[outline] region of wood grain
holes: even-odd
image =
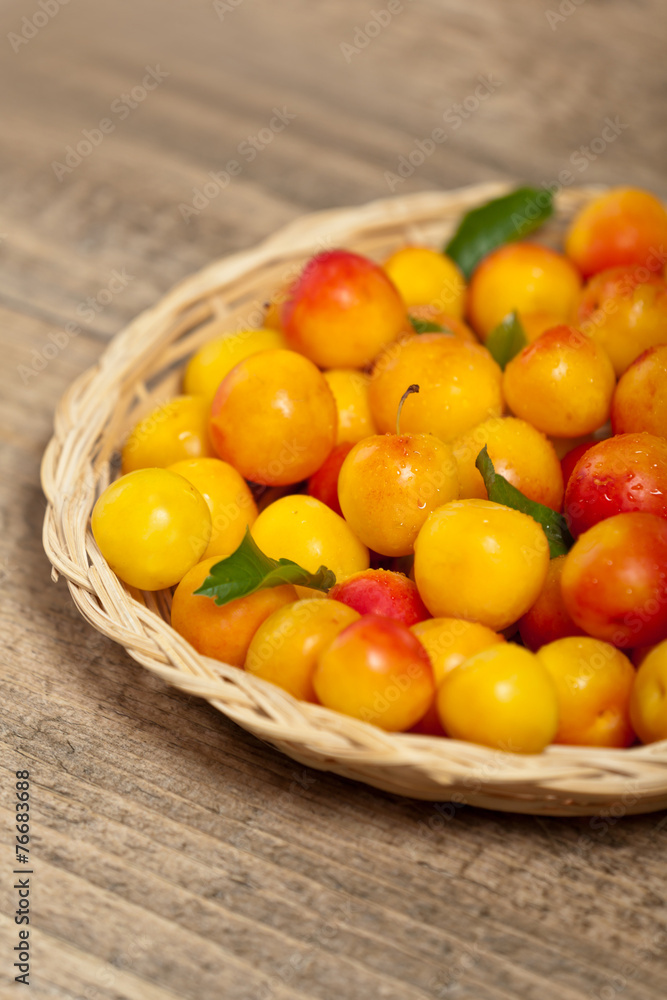
[[[480,74],[498,84],[449,137],[399,189],[405,191],[509,177],[548,182],[612,120],[628,126],[575,179],[646,185],[665,197],[664,11],[658,1],[587,0],[551,29],[546,15],[557,3],[413,0],[346,63],[342,49],[384,4],[245,0],[219,15],[205,0],[70,1],[16,53],[7,37],[39,8],[30,1],[6,2],[0,14],[2,114],[0,118],[0,337],[2,341],[0,607],[3,640],[0,751],[4,844],[11,843],[13,771],[30,766],[35,847],[33,997],[102,1000],[345,998],[496,1000],[657,1000],[667,993],[666,814],[575,821],[498,815],[398,799],[294,764],[239,730],[204,704],[166,688],[80,619],[63,584],[52,585],[40,542],[43,508],[37,472],[56,401],[71,380],[99,357],[104,340],[180,278],[216,256],[251,244],[304,211],[388,195],[387,173],[478,87]],[[277,107],[297,116],[187,225],[178,207],[230,160],[243,158],[239,145],[268,125]],[[7,959],[16,940],[8,860],[2,882],[0,992],[18,997]],[[60,182],[51,164],[110,115],[115,129]],[[169,74],[123,121],[111,105],[140,83],[149,65]],[[115,270],[131,277],[107,305],[95,301]],[[73,321],[81,330],[53,355],[51,336]]]

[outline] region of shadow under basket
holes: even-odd
[[[152,308],[144,312],[112,340],[98,363],[72,383],[57,407],[54,433],[42,460],[42,483],[48,502],[42,539],[56,579],[63,574],[79,611],[93,627],[122,645],[135,660],[171,685],[202,698],[239,725],[298,762],[413,798],[475,805],[491,809],[548,815],[591,815],[612,810],[614,815],[648,812],[667,806],[667,741],[624,750],[551,746],[541,755],[523,756],[444,738],[389,733],[320,706],[296,701],[288,693],[243,671],[200,655],[169,625],[170,593],[142,594],[123,586],[102,557],[91,534],[90,517],[97,496],[118,473],[118,448],[135,421],[178,391],[183,363],[209,336],[203,326],[214,317],[228,322],[230,330],[260,326],[266,301],[297,274],[312,253],[340,246],[380,259],[407,242],[438,246],[452,234],[464,212],[510,190],[506,184],[485,184],[449,192],[429,192],[378,201],[362,207],[321,212],[296,220],[256,248],[224,258],[183,281]],[[540,232],[539,240],[557,246],[572,215],[602,190],[596,187],[564,190],[556,199],[556,214]]]

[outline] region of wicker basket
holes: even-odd
[[[341,245],[378,258],[409,240],[438,245],[454,228],[463,211],[507,191],[507,185],[486,184],[447,193],[431,192],[379,201],[360,208],[323,212],[297,220],[255,249],[225,258],[187,279],[115,337],[96,366],[77,379],[62,398],[55,416],[55,432],[42,461],[42,483],[48,502],[42,539],[56,579],[63,574],[79,611],[96,629],[123,645],[134,659],[173,686],[205,699],[232,720],[297,761],[414,798],[474,805],[501,810],[554,815],[590,815],[611,810],[615,816],[667,807],[667,741],[625,751],[553,746],[539,756],[513,755],[453,740],[387,732],[315,705],[298,702],[282,690],[239,669],[200,656],[169,624],[170,593],[138,594],[121,584],[99,553],[90,531],[90,515],[96,498],[117,472],[118,447],[139,416],[177,392],[182,361],[207,337],[202,325],[216,316],[228,320],[230,329],[261,325],[262,305],[317,250]],[[557,199],[557,214],[543,231],[546,241],[557,241],[568,218],[600,189],[565,190]]]

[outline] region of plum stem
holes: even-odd
[[[400,437],[400,419],[403,406],[409,395],[415,393],[419,393],[420,389],[419,384],[411,384],[404,392],[399,402],[396,417],[396,435]]]

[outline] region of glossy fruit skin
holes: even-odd
[[[475,332],[484,340],[495,327],[514,309],[522,313],[546,312],[556,316],[561,323],[568,320],[581,287],[581,278],[577,270],[565,256],[539,244],[527,242],[516,242],[507,244],[489,253],[475,269],[470,282],[468,300],[468,317]]]
[[[292,484],[308,477],[320,467],[334,446],[337,426],[336,403],[322,373],[307,359],[289,350],[269,350],[255,354],[238,363],[220,384],[211,409],[211,437],[219,457],[233,465],[243,477],[264,485],[277,486]]]
[[[372,370],[369,394],[371,409],[380,434],[395,431],[396,414],[399,401],[409,385],[418,383],[421,392],[409,396],[402,409],[400,426],[403,433],[429,433],[448,443],[490,416],[501,416],[503,408],[501,386],[502,372],[487,350],[480,345],[468,343],[446,334],[429,333],[401,339],[379,355]]]
[[[546,578],[543,587],[534,604],[519,620],[519,632],[524,645],[532,651],[537,651],[540,647],[566,637],[584,635],[583,631],[571,618],[566,608],[561,591],[561,578],[565,563],[566,555],[562,555],[550,560]]]
[[[494,631],[500,631],[517,621],[534,603],[542,589],[549,565],[549,549],[544,531],[530,516],[496,503],[477,499],[449,503],[431,513],[419,533],[415,546],[415,580],[423,601],[434,617],[464,618],[485,625]]]
[[[340,471],[345,459],[353,447],[351,443],[345,442],[335,447],[321,466],[308,480],[307,491],[308,495],[314,497],[327,505],[332,510],[340,516],[342,516],[338,495],[338,483]]]
[[[574,327],[559,326],[542,334],[509,362],[503,375],[503,391],[508,405],[514,414],[549,435],[560,437],[574,437],[591,433],[608,420],[615,383],[614,369],[606,353]]]
[[[480,451],[486,445],[496,473],[500,474],[532,500],[560,511],[563,495],[563,483],[561,466],[553,446],[544,434],[525,421],[512,417],[489,419],[455,440],[453,446],[461,484],[461,499],[478,498],[487,500],[487,492],[481,475],[474,464]]]
[[[275,329],[255,329],[232,332],[224,329],[224,321],[217,320],[209,324],[211,338],[190,359],[185,371],[183,387],[186,394],[203,396],[210,407],[219,385],[222,380],[238,362],[262,350],[286,348],[284,337]]]
[[[613,645],[587,636],[563,638],[543,646],[536,655],[552,677],[557,691],[560,722],[554,741],[559,744],[623,748],[634,743],[634,732],[630,721],[629,710],[630,697],[635,680],[635,670],[630,660]]]
[[[418,638],[428,653],[433,669],[437,690],[448,673],[475,654],[496,644],[505,642],[504,636],[493,631],[485,626],[461,619],[445,618],[430,618],[411,626],[411,630]],[[412,731],[427,735],[445,735],[437,709],[437,691],[428,710]]]
[[[566,452],[561,459],[561,465],[564,487],[566,488],[573,471],[579,460],[586,452],[596,444],[596,440],[591,440],[583,442]]]
[[[372,550],[386,556],[402,556],[412,553],[417,534],[431,511],[458,496],[459,488],[458,472],[451,447],[432,435],[424,434],[375,435],[355,445],[343,462],[338,481],[338,495],[344,517],[356,535]]]
[[[574,316],[577,326],[609,355],[617,376],[622,375],[634,360],[650,347],[667,343],[667,283],[659,274],[651,274],[645,269],[616,268],[596,274],[583,290]]]
[[[552,679],[535,654],[512,643],[501,643],[475,654],[446,675],[438,690],[437,707],[445,731],[450,737],[484,745],[502,751],[529,754],[538,754],[553,740],[558,728],[558,708],[556,691]]]
[[[561,588],[565,605],[571,617],[586,633],[622,648],[658,643],[667,637],[667,520],[653,514],[634,512],[620,514],[601,521],[579,537],[567,556],[561,580]]]
[[[383,270],[369,259],[345,250],[325,251],[312,258],[291,288],[281,313],[281,321],[287,344],[322,368],[361,368],[369,364],[382,348],[397,338],[406,323],[406,308],[398,292]]]
[[[376,429],[370,409],[368,396],[369,376],[355,369],[334,369],[324,372],[324,377],[334,397],[336,403],[338,419],[336,444],[348,442],[353,444],[375,433]]]
[[[612,402],[611,417],[613,431],[617,434],[645,431],[658,436],[667,436],[667,344],[648,349],[635,360],[621,377],[617,385]]]
[[[431,664],[426,651],[407,626],[395,620],[367,614],[345,628],[319,656],[313,678],[314,688],[321,703],[327,707],[377,726],[385,731],[394,732],[407,730],[423,716],[434,694],[435,686]]]
[[[385,262],[383,267],[408,307],[426,305],[459,319],[463,318],[466,290],[465,280],[462,273],[453,260],[441,252],[418,246],[406,246],[393,253]]]
[[[611,267],[636,265],[650,267],[655,255],[655,248],[667,242],[667,213],[661,202],[653,195],[640,189],[618,187],[607,192],[590,202],[575,217],[566,236],[566,253],[582,273],[587,276]]]
[[[225,558],[234,552],[240,544],[247,528],[253,524],[257,516],[257,507],[252,494],[245,481],[231,465],[215,458],[202,458],[180,461],[169,467],[170,471],[180,474],[197,489],[206,502],[211,514],[212,530],[210,541],[202,558],[214,556]]]
[[[579,459],[569,479],[563,508],[571,533],[577,537],[603,519],[625,512],[641,511],[667,518],[667,439],[643,433],[617,435],[597,443]]]
[[[633,726],[640,740],[645,744],[667,739],[667,640],[655,646],[643,659],[637,672],[630,702],[630,715]]]
[[[296,601],[297,595],[293,586],[287,585],[259,590],[245,597],[235,599],[219,607],[211,597],[193,594],[203,583],[211,568],[220,559],[215,555],[197,564],[184,576],[173,595],[171,614],[171,626],[201,654],[237,667],[243,667],[251,640],[259,627],[266,618],[282,606]]]
[[[369,568],[369,550],[358,539],[345,521],[319,500],[304,495],[290,495],[277,500],[262,511],[251,529],[254,540],[262,551],[273,559],[287,558],[314,574],[322,564],[334,572],[338,581],[354,573]]]
[[[122,470],[124,474],[145,468],[164,468],[180,460],[215,456],[209,434],[208,423],[208,407],[202,397],[190,396],[178,396],[157,407],[147,416],[137,423],[125,441],[122,451]]]
[[[305,599],[282,607],[272,613],[259,627],[250,644],[244,666],[247,672],[275,684],[302,701],[318,702],[312,680],[318,656],[345,627],[360,617],[353,609],[335,600]]]
[[[402,573],[381,569],[368,569],[351,576],[334,586],[329,593],[330,597],[347,605],[354,609],[361,615],[375,614],[382,617],[396,619],[409,627],[430,617],[429,613],[420,597],[415,583]]]
[[[114,572],[126,583],[141,590],[152,591],[174,586],[198,562],[207,548],[211,534],[211,517],[207,504],[199,492],[183,477],[165,469],[141,469],[128,474],[110,484],[95,503],[92,514],[92,531],[100,551]]]

